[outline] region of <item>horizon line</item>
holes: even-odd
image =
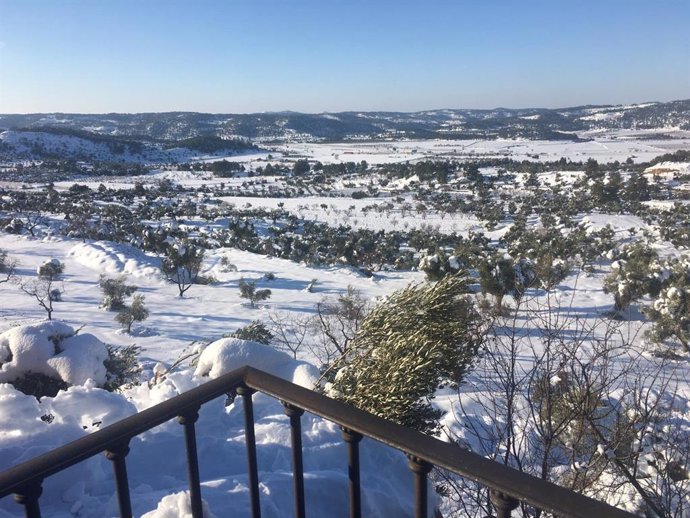
[[[558,110],[568,110],[580,108],[614,107],[660,104],[667,104],[690,101],[690,98],[665,101],[644,101],[631,103],[611,104],[582,104],[569,106],[550,108],[533,106],[529,107],[513,107],[499,106],[491,108],[442,108],[415,110],[378,110],[374,109],[364,110],[350,110],[314,112],[291,110],[256,111],[248,112],[211,112],[187,110],[141,111],[78,112],[63,111],[41,112],[1,112],[0,117],[5,116],[57,115],[154,115],[177,114],[224,115],[270,115],[289,114],[312,115],[362,113],[396,113],[411,114],[444,111],[487,111],[508,110],[512,111],[543,110],[553,111]]]

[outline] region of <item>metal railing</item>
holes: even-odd
[[[444,468],[489,488],[493,507],[497,518],[509,518],[512,511],[522,502],[560,517],[585,518],[630,518],[634,515],[556,485],[518,471],[461,448],[391,422],[251,367],[243,367],[77,440],[0,473],[0,499],[13,494],[16,501],[24,507],[27,518],[41,518],[39,502],[44,479],[91,457],[103,452],[113,464],[117,497],[122,518],[132,518],[126,462],[129,441],[136,436],[174,418],[184,427],[191,506],[193,518],[202,518],[202,507],[195,427],[200,405],[228,393],[240,395],[244,409],[251,518],[260,518],[261,512],[252,395],[258,391],[277,398],[284,404],[291,426],[294,502],[294,517],[305,518],[304,480],[302,459],[301,416],[306,411],[338,424],[348,451],[349,517],[361,518],[359,458],[359,442],[364,435],[406,453],[414,476],[414,518],[427,518],[427,475],[433,466]]]

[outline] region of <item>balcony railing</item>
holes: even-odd
[[[512,511],[522,502],[560,517],[585,518],[630,518],[634,515],[556,485],[523,473],[453,445],[404,427],[251,367],[245,367],[229,373],[173,398],[68,444],[0,473],[0,499],[12,494],[17,502],[23,506],[27,518],[41,517],[39,502],[44,479],[102,452],[113,464],[117,497],[122,518],[132,518],[126,462],[129,440],[175,417],[184,428],[191,505],[193,518],[203,518],[195,428],[200,406],[224,394],[241,395],[245,421],[251,518],[260,518],[261,512],[253,411],[252,394],[258,391],[281,400],[289,417],[291,430],[294,500],[294,517],[305,518],[304,480],[302,458],[301,415],[306,411],[340,425],[348,449],[349,517],[359,518],[361,514],[359,459],[359,442],[364,435],[406,453],[414,476],[413,506],[415,518],[427,518],[427,476],[433,466],[441,467],[489,488],[495,515],[499,518],[509,518]]]

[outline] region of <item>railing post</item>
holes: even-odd
[[[511,512],[518,507],[519,501],[501,492],[490,490],[489,495],[490,501],[496,513],[496,518],[510,518]]]
[[[235,392],[242,397],[245,422],[245,432],[247,452],[249,487],[251,507],[251,518],[260,518],[261,516],[258,474],[258,469],[255,434],[252,396],[256,391],[244,386],[238,386]]]
[[[105,452],[106,458],[112,462],[115,477],[116,489],[121,518],[132,518],[132,512],[130,495],[126,465],[125,459],[130,450],[127,442],[110,446]]]
[[[342,436],[348,446],[348,467],[349,489],[350,518],[361,518],[361,503],[360,480],[359,443],[362,438],[362,434],[353,431],[346,428],[342,428]]]
[[[409,456],[409,466],[415,476],[414,484],[415,488],[415,518],[428,518],[427,512],[428,502],[427,476],[432,468],[431,464],[415,456]]]
[[[201,494],[199,468],[197,450],[195,428],[195,423],[198,418],[198,412],[199,406],[183,415],[178,416],[178,422],[184,426],[184,431],[186,447],[189,483],[190,487],[190,499],[192,514],[193,518],[203,518],[203,514]]]
[[[42,493],[42,481],[38,481],[21,489],[14,494],[14,498],[16,502],[24,506],[24,509],[26,518],[41,518],[41,515],[39,503],[39,498]]]
[[[295,514],[295,518],[305,518],[305,508],[304,485],[302,449],[301,426],[301,420],[304,410],[287,403],[283,403],[285,408],[285,414],[290,418],[292,446],[292,453]]]

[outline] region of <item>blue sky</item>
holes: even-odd
[[[439,108],[550,107],[690,98],[690,0],[419,0],[245,0],[0,0],[0,113],[55,112],[128,112],[184,110],[210,112],[389,110],[409,111]]]

